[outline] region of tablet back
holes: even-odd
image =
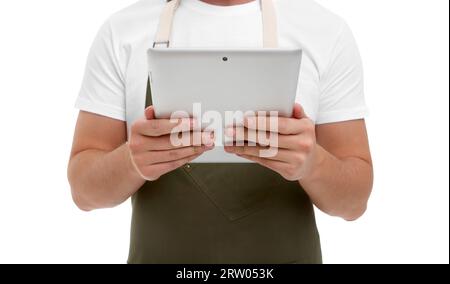
[[[191,49],[170,48],[166,49],[149,49],[148,58],[149,74],[153,105],[155,109],[155,115],[159,118],[168,118],[176,112],[182,111],[192,116],[198,116],[200,107],[202,115],[213,112],[221,115],[224,126],[226,112],[269,111],[277,111],[280,116],[291,116],[297,90],[302,53],[301,49],[286,49],[282,48],[270,49]],[[196,160],[196,162],[244,162],[241,158],[226,153],[220,147],[216,149],[206,153]]]

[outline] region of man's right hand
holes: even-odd
[[[213,133],[209,132],[201,132],[201,145],[194,145],[193,119],[184,119],[174,122],[169,119],[156,119],[154,115],[154,108],[151,106],[145,110],[145,116],[132,124],[131,129],[131,133],[128,146],[132,162],[136,170],[145,180],[154,181],[164,174],[176,169],[195,159],[205,152],[214,148],[214,140]],[[179,130],[186,131],[190,131],[190,142],[179,145],[174,145],[171,141],[171,135],[175,127]]]

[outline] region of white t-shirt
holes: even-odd
[[[297,101],[304,107],[307,115],[318,124],[365,118],[367,112],[363,91],[363,74],[360,56],[351,31],[343,20],[311,0],[274,0],[278,21],[279,43],[280,47],[300,47],[304,53],[300,74]],[[152,45],[165,0],[141,0],[135,4],[111,16],[101,28],[90,51],[81,90],[76,102],[76,107],[81,110],[98,114],[127,122],[128,126],[135,120],[143,115],[148,74],[146,52]],[[260,1],[253,1],[246,4],[231,6],[216,6],[197,0],[182,0],[174,19],[171,40],[171,47],[262,47],[262,26]]]

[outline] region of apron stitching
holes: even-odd
[[[230,219],[225,213],[224,210],[220,208],[216,202],[207,194],[206,195],[207,188],[208,187],[196,179],[188,172],[183,168],[182,170],[185,175],[189,177],[188,178],[192,180],[197,189],[210,200],[215,207],[221,212],[224,217],[229,220],[233,220],[234,219]]]
[[[208,186],[200,179],[195,178],[191,173],[183,169],[184,172],[192,179],[195,184],[202,192],[215,206],[226,218],[228,220],[234,222],[246,217],[262,208],[262,207],[266,205],[269,200],[269,197],[273,194],[273,190],[266,192],[262,197],[260,201],[258,201],[256,205],[250,206],[242,210],[237,214],[233,214],[230,210],[222,209],[219,205],[212,197],[207,194],[208,190]],[[194,166],[191,170],[195,170]],[[232,214],[234,216],[228,216]],[[226,213],[229,212],[229,214]]]

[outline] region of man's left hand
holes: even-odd
[[[314,122],[307,117],[303,109],[299,104],[295,104],[292,118],[281,117],[273,118],[277,120],[277,126],[275,129],[270,125],[273,120],[268,117],[260,120],[257,116],[245,118],[244,127],[231,128],[227,129],[227,135],[235,138],[244,137],[245,143],[243,146],[225,146],[226,151],[260,164],[278,173],[286,179],[291,181],[298,180],[310,176],[318,162],[318,147],[316,143],[315,126]],[[270,139],[264,139],[264,142],[271,141],[270,143],[265,143],[261,144],[261,137],[270,137],[270,135],[277,135],[276,146],[272,145],[273,137]],[[265,155],[261,156],[261,153],[274,153],[271,155]]]

